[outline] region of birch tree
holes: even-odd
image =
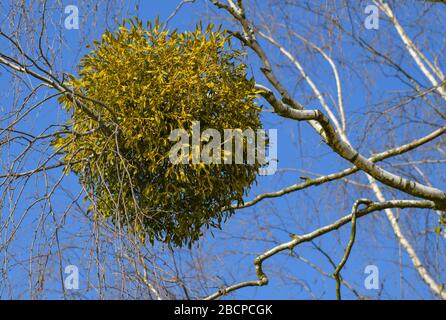
[[[293,298],[394,298],[415,297],[445,299],[444,277],[446,193],[444,176],[445,150],[446,84],[444,59],[446,8],[443,1],[415,1],[405,2],[377,0],[363,1],[336,0],[318,1],[182,0],[164,20],[168,29],[184,10],[197,7],[201,13],[190,27],[200,21],[223,25],[234,44],[246,53],[243,63],[249,66],[262,109],[264,128],[279,128],[279,169],[275,175],[259,179],[258,187],[238,202],[220,210],[235,213],[217,232],[204,231],[197,245],[182,249],[143,240],[105,219],[97,219],[88,211],[96,204],[88,190],[68,171],[64,156],[54,145],[55,138],[75,133],[69,119],[57,100],[61,96],[78,96],[81,109],[83,96],[66,82],[83,54],[85,45],[99,38],[101,31],[116,29],[121,19],[140,13],[138,1],[125,6],[113,1],[105,8],[94,1],[79,4],[80,36],[67,52],[67,41],[74,41],[61,26],[68,24],[71,33],[75,27],[76,10],[67,10],[60,2],[40,1],[2,4],[2,22],[0,26],[0,81],[1,91],[0,138],[1,165],[0,178],[0,256],[2,260],[0,290],[2,297],[58,298],[209,299],[244,296],[248,289],[289,291]],[[362,270],[368,265],[380,265],[384,260],[397,264],[399,289],[380,281],[377,295],[364,287]],[[70,291],[64,285],[65,267],[72,264],[81,266],[82,290]],[[83,106],[94,106],[95,112],[107,106],[103,101],[91,100]],[[126,182],[125,193],[132,194],[135,186]],[[103,118],[97,117],[92,120],[100,127]],[[99,16],[106,16],[106,21],[99,21]],[[126,174],[124,165],[120,176]]]

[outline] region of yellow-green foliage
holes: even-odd
[[[241,202],[247,190],[255,180],[259,165],[199,164],[172,164],[169,160],[169,151],[173,144],[168,138],[172,130],[182,128],[191,131],[192,121],[200,121],[202,130],[213,128],[222,132],[224,128],[257,129],[262,127],[259,118],[260,108],[255,104],[256,92],[252,78],[247,80],[246,67],[242,62],[242,53],[232,48],[226,32],[209,27],[204,31],[200,25],[194,32],[179,33],[166,31],[157,23],[144,26],[138,21],[131,21],[129,28],[123,23],[115,33],[106,32],[101,39],[81,61],[79,77],[71,79],[68,84],[75,91],[85,96],[79,100],[90,110],[100,116],[100,120],[105,127],[99,128],[98,121],[94,119],[75,103],[70,95],[64,96],[60,101],[71,116],[69,123],[74,133],[56,139],[53,144],[64,152],[66,161],[70,163],[68,169],[77,174],[92,200],[91,210],[98,217],[105,217],[152,242],[158,240],[177,246],[191,243],[199,238],[203,226],[220,227],[220,223],[234,211],[222,212],[222,208]]]

